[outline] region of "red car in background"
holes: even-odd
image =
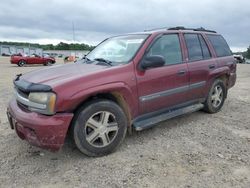
[[[56,62],[55,59],[56,58],[50,57],[42,57],[36,54],[34,54],[30,56],[25,56],[18,54],[16,55],[12,55],[10,60],[11,64],[16,64],[21,67],[22,66],[26,65],[27,64],[42,64],[46,66],[54,64]]]

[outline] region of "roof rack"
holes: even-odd
[[[210,30],[208,30],[202,27],[198,28],[186,28],[182,26],[178,26],[176,27],[172,27],[167,29],[170,30],[187,30],[198,31],[202,31],[207,32],[216,33],[216,31]]]
[[[169,28],[166,27],[160,27],[162,28],[157,28],[149,29],[145,29],[144,32],[146,32],[158,30],[165,30]]]
[[[168,28],[168,27],[157,28],[144,30],[144,32],[154,31],[159,30],[187,30],[198,31],[202,31],[207,32],[216,33],[216,31],[210,30],[208,30],[202,27],[198,28],[186,28],[182,26],[178,26],[176,27],[172,27]]]

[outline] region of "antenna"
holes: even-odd
[[[72,25],[73,39],[73,43],[75,43],[75,31],[74,22],[72,20]],[[76,51],[74,51],[74,61],[76,61]]]
[[[75,42],[75,31],[74,22],[72,20],[72,25],[73,37],[73,42]]]

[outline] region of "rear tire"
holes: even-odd
[[[25,65],[26,63],[26,61],[25,60],[21,60],[18,62],[18,66],[21,67]]]
[[[224,103],[226,97],[226,93],[227,91],[225,85],[223,81],[219,79],[215,80],[210,89],[209,92],[208,96],[204,104],[205,105],[204,110],[205,111],[209,113],[216,113],[221,110],[222,107]]]
[[[114,102],[109,100],[98,99],[89,102],[80,108],[75,115],[71,129],[71,132],[77,147],[81,152],[89,156],[101,156],[106,155],[112,152],[120,145],[124,138],[126,134],[128,124],[127,119],[121,107]]]

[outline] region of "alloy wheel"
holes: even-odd
[[[213,107],[217,108],[222,103],[223,97],[223,91],[221,86],[220,85],[216,85],[213,90],[211,97],[211,100]]]
[[[87,121],[85,127],[86,139],[89,144],[95,147],[103,147],[107,146],[112,143],[116,136],[118,131],[118,124],[116,121],[115,116],[111,112],[105,111],[100,111],[91,116]]]

